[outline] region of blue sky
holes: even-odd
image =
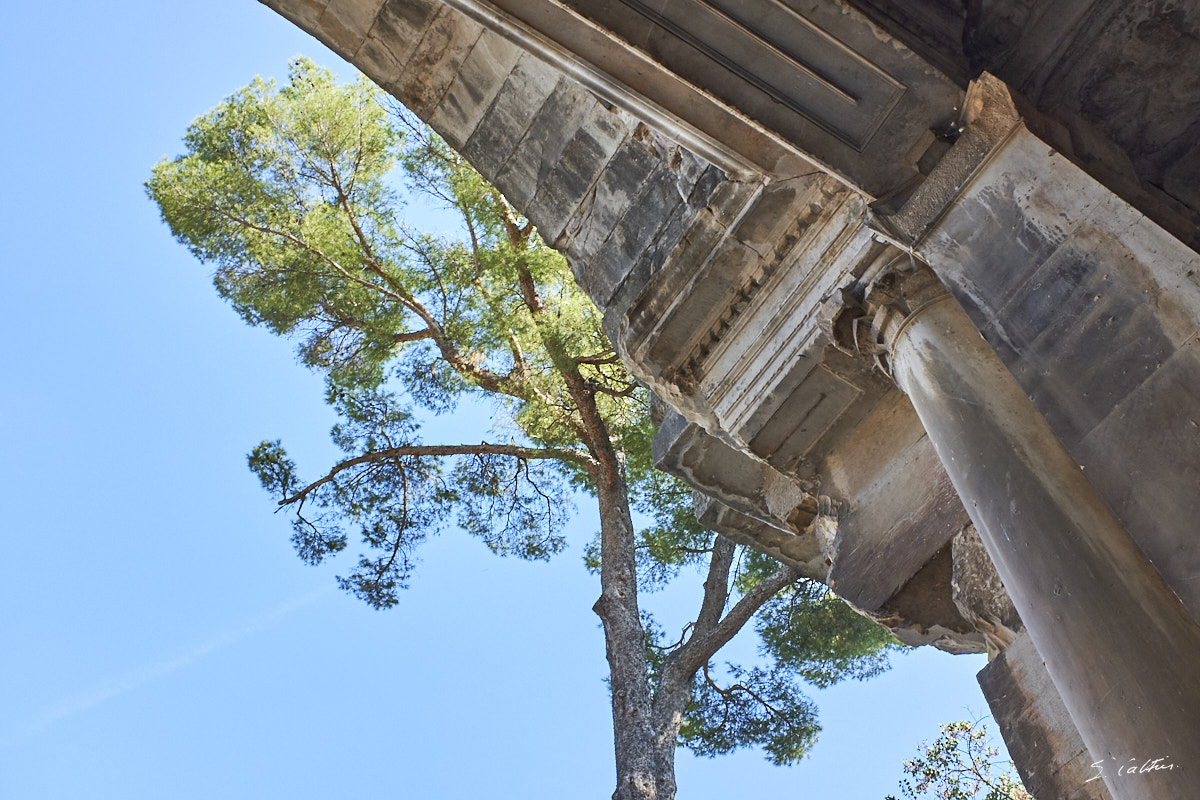
[[[256,75],[283,76],[288,58],[302,53],[349,76],[349,68],[284,20],[252,0],[201,3],[15,3],[6,10],[0,53],[8,79],[0,137],[5,164],[0,257],[5,301],[0,323],[0,501],[4,510],[0,587],[0,796],[6,800],[325,797],[329,796],[547,798],[611,795],[612,753],[602,636],[590,608],[599,590],[578,559],[596,524],[585,514],[571,527],[575,548],[548,565],[497,559],[480,543],[452,530],[425,546],[418,575],[396,609],[378,613],[336,590],[333,567],[305,568],[289,549],[287,526],[245,467],[245,452],[263,438],[282,438],[302,468],[314,473],[333,458],[320,380],[296,365],[290,344],[244,326],[213,292],[206,270],[170,238],[141,187],[155,161],[178,152],[186,124]],[[795,768],[774,768],[755,751],[709,761],[680,755],[681,798],[880,798],[895,790],[903,761],[944,722],[987,711],[974,679],[983,657],[951,657],[926,648],[903,657],[882,678],[814,693],[826,731],[811,757]],[[479,409],[437,423],[445,431],[483,423]],[[686,591],[667,600],[691,603]]]

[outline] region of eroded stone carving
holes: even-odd
[[[974,526],[969,524],[952,541],[953,573],[951,583],[953,600],[961,615],[984,635],[990,660],[1012,644],[1017,634],[1024,629],[1019,616],[1001,581]]]

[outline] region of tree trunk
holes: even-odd
[[[683,683],[665,686],[666,678],[664,675],[654,699],[653,716],[654,727],[653,760],[659,798],[674,799],[677,788],[675,778],[675,758],[678,736],[683,717],[683,713],[691,699],[691,676]]]
[[[728,595],[728,577],[736,549],[733,542],[718,535],[714,540],[701,608],[694,624],[689,644],[669,656],[663,666],[653,702],[653,724],[655,735],[655,769],[660,778],[660,796],[673,798],[676,792],[675,773],[675,754],[678,735],[684,713],[691,698],[692,682],[700,663],[705,662],[711,654],[705,651],[693,654],[699,637],[703,638],[712,632],[720,621]]]
[[[654,736],[644,634],[637,600],[635,540],[627,488],[619,462],[603,462],[596,480],[601,524],[601,596],[593,607],[603,623],[610,674],[617,784],[613,800],[663,800],[674,796],[673,774],[668,782],[670,791],[664,795],[656,765]]]

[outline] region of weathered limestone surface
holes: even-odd
[[[634,295],[686,236],[695,237],[716,215],[735,216],[749,195],[717,167],[650,130],[627,113],[600,98],[557,65],[458,10],[433,0],[339,0],[319,4],[275,0],[267,3],[309,29],[429,123],[464,155],[535,223],[543,237],[567,255],[582,285],[603,308],[621,288]]]
[[[1012,644],[1014,639],[1024,627],[974,525],[968,525],[954,537],[952,544],[953,561],[952,594],[954,603],[964,618],[970,621],[977,630],[983,632],[987,641],[989,657],[993,658]]]
[[[830,584],[845,598],[863,610],[880,609],[938,553],[947,550],[952,538],[970,521],[909,402],[897,391],[883,397],[845,440],[825,458],[821,466],[824,490],[847,501],[841,513]],[[949,585],[943,588],[946,599],[950,599]]]
[[[808,526],[817,513],[815,494],[794,479],[784,475],[765,463],[719,439],[674,411],[665,416],[653,441],[652,454],[655,462],[708,496],[783,531],[795,532]]]
[[[895,47],[864,16],[833,3],[796,0],[790,3],[748,3],[731,0],[668,0],[651,5],[634,0],[615,2],[564,0],[568,6],[714,98],[736,110],[877,197],[909,182],[916,174],[916,163],[932,141],[929,132],[952,122],[962,90],[908,49]]]
[[[947,546],[938,551],[894,594],[879,607],[865,613],[890,630],[901,642],[910,646],[931,645],[951,654],[980,653],[987,648],[984,634],[962,615],[948,590],[953,576],[953,558],[951,548]]]
[[[794,568],[803,576],[816,581],[823,581],[827,566],[816,533],[810,528],[799,533],[781,530],[696,491],[694,498],[697,520],[703,525],[738,543],[753,547]]]
[[[974,0],[963,4],[938,0],[850,0],[899,39],[932,60],[963,85],[984,70],[992,72],[1029,100],[1062,131],[1053,143],[1121,197],[1148,213],[1170,214],[1177,222],[1159,217],[1159,223],[1195,246],[1192,236],[1200,218],[1200,69],[1200,6],[1192,0],[1166,0],[1154,3],[1130,3],[1119,0]],[[1121,175],[1135,175],[1142,187],[1131,186]],[[970,62],[964,70],[956,57]],[[962,49],[952,42],[961,36]]]
[[[1200,515],[1200,493],[1195,491],[1200,463],[1200,374],[1196,340],[1200,327],[1200,257],[1020,127],[963,189],[951,209],[925,236],[919,250],[948,284],[1070,452],[1142,548],[1195,615],[1200,613],[1200,552],[1196,545],[1194,522]]]
[[[979,673],[979,682],[988,700],[992,715],[1002,733],[1011,756],[1025,785],[1035,797],[1059,800],[1108,800],[1112,798],[1101,780],[1090,780],[1098,774],[1090,766],[1093,762],[1046,670],[1043,662],[1027,633],[1022,633]]]
[[[1200,8],[1195,3],[1178,0],[1148,4],[1101,0],[1054,3],[1044,1],[1028,4],[1028,11],[1012,22],[1013,32],[1004,38],[1005,50],[990,54],[984,65],[1069,126],[1077,140],[1088,136],[1091,127],[1122,148],[1143,180],[1159,188],[1195,211],[1200,211],[1200,196],[1196,189],[1200,171],[1200,74],[1194,67],[1200,57]],[[988,3],[991,14],[1003,13],[1004,3]]]
[[[655,464],[697,488],[696,515],[706,525],[736,541],[756,547],[813,578],[827,583],[852,605],[890,629],[903,642],[912,646],[930,644],[952,653],[983,652],[987,637],[959,611],[950,589],[952,563],[949,539],[967,520],[955,495],[943,496],[955,522],[943,529],[928,525],[931,516],[925,508],[912,504],[928,502],[920,484],[924,474],[905,459],[891,458],[887,465],[900,464],[891,480],[885,480],[857,506],[859,513],[835,508],[832,498],[815,494],[817,486],[785,476],[766,463],[717,438],[675,413],[666,416],[654,441]],[[974,575],[981,565],[970,559],[954,563],[954,573]],[[925,469],[946,480],[936,460]],[[900,477],[917,480],[916,487]]]
[[[851,5],[860,10],[891,35],[902,41],[925,60],[959,85],[965,88],[973,74],[967,55],[963,50],[964,36],[973,29],[967,23],[971,14],[966,4],[960,0],[931,0],[927,2],[898,2],[894,0],[851,0]],[[1011,5],[1020,5],[1022,0],[1011,0]]]

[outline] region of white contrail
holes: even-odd
[[[275,620],[313,602],[327,592],[319,590],[304,596],[294,598],[240,626],[227,631],[184,652],[164,660],[135,669],[108,681],[89,691],[68,697],[39,714],[26,725],[0,739],[0,749],[9,747],[38,734],[65,719],[132,691],[186,667],[215,652],[251,636]]]

